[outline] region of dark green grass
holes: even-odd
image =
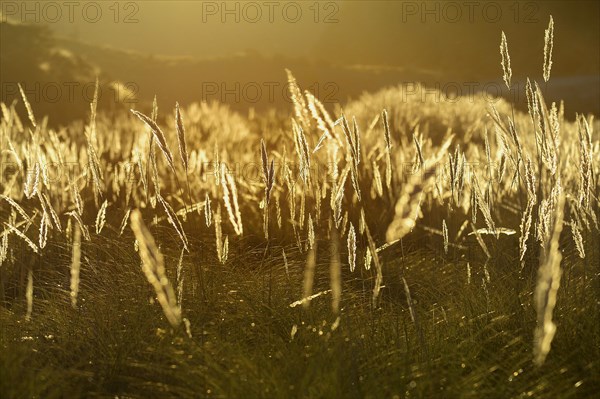
[[[308,309],[288,305],[300,298],[305,257],[294,247],[286,247],[290,274],[286,274],[280,248],[274,243],[261,267],[264,245],[251,245],[251,239],[233,243],[227,264],[215,263],[213,242],[198,236],[192,242],[192,252],[184,257],[183,315],[191,322],[191,340],[183,327],[173,330],[165,320],[140,269],[139,258],[131,247],[132,237],[120,239],[97,237],[82,246],[81,292],[77,311],[69,305],[70,248],[50,242],[42,259],[24,255],[19,265],[3,270],[4,298],[1,316],[0,390],[2,398],[72,398],[79,397],[162,398],[166,397],[291,398],[588,398],[600,389],[600,332],[597,251],[590,250],[587,263],[567,253],[555,317],[559,328],[546,363],[539,369],[532,364],[532,338],[536,319],[532,293],[535,282],[535,269],[519,274],[516,266],[500,260],[487,263],[490,279],[487,283],[482,262],[471,261],[471,283],[467,282],[466,262],[458,256],[427,250],[417,242],[403,242],[404,257],[397,246],[383,256],[385,263],[384,286],[378,308],[371,308],[373,270],[350,273],[345,265],[339,328],[331,330],[337,316],[332,313],[329,294],[316,298]],[[34,297],[32,320],[24,321],[25,301],[19,277],[27,267],[34,267]],[[329,288],[327,243],[319,242],[315,292]],[[152,231],[161,237],[172,282],[179,253],[165,229]],[[401,277],[408,282],[417,318],[412,321]],[[504,252],[509,252],[514,243],[506,240]],[[297,333],[291,338],[292,326],[297,325]]]

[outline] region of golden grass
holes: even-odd
[[[535,334],[535,360],[540,365],[547,356],[555,329],[552,315],[559,289],[561,248],[572,245],[578,258],[589,260],[589,233],[598,230],[598,207],[600,146],[593,116],[577,115],[575,122],[566,121],[563,104],[546,104],[538,82],[526,80],[527,114],[516,111],[502,100],[492,104],[477,96],[473,103],[461,98],[451,104],[401,103],[402,89],[390,88],[329,112],[313,93],[303,91],[289,69],[287,75],[294,113],[278,134],[261,138],[250,122],[218,105],[195,104],[185,108],[176,102],[171,124],[158,123],[158,100],[153,104],[151,117],[135,109],[112,125],[98,111],[98,87],[90,108],[90,119],[84,130],[85,140],[75,140],[76,132],[68,129],[56,132],[37,122],[21,87],[20,91],[32,129],[24,126],[14,108],[2,103],[1,137],[8,145],[0,160],[19,165],[4,185],[0,199],[12,215],[3,224],[0,258],[6,264],[14,235],[33,252],[45,256],[53,239],[72,242],[71,299],[76,307],[81,256],[80,240],[92,241],[88,227],[93,225],[98,237],[116,232],[124,240],[131,238],[129,226],[137,242],[144,275],[151,284],[166,317],[174,327],[182,322],[180,307],[188,282],[182,265],[184,254],[198,250],[195,236],[211,235],[210,247],[224,268],[237,256],[229,253],[229,246],[258,235],[262,227],[267,243],[280,239],[286,275],[291,276],[294,263],[287,261],[294,245],[305,260],[300,304],[307,306],[315,297],[331,292],[333,313],[341,313],[346,269],[372,284],[372,306],[377,308],[384,281],[384,250],[397,245],[404,252],[404,241],[414,234],[441,235],[440,254],[448,256],[474,242],[486,260],[500,256],[499,244],[513,233],[518,252],[512,267],[524,273],[527,265],[540,266],[536,294],[538,325]],[[164,237],[153,238],[146,225],[155,227],[165,219],[181,253],[176,274],[177,293],[169,283],[163,257],[158,246]],[[329,243],[330,289],[313,293],[317,265],[326,264],[317,258],[317,248],[323,240]],[[53,161],[63,165],[72,158],[81,161],[82,170],[64,174],[64,181],[52,182],[46,166]],[[555,23],[552,18],[545,33],[543,78],[550,80]],[[501,33],[500,58],[505,85],[511,90],[512,73],[506,34]],[[27,318],[31,317],[33,272],[27,271]],[[239,166],[257,164],[263,180],[245,175]],[[475,283],[475,259],[467,259],[467,284]],[[182,164],[175,164],[170,148],[177,142]],[[177,179],[182,171],[186,175],[187,201]],[[408,282],[402,281],[413,314]],[[156,158],[155,145],[162,153],[167,164]],[[561,236],[563,225],[571,228],[571,234]],[[260,143],[260,152],[244,150]],[[484,263],[485,285],[491,278]],[[276,223],[270,223],[273,201]],[[438,215],[435,224],[423,216]],[[195,205],[191,197],[205,198]],[[115,138],[114,131],[128,132]],[[229,222],[223,223],[222,207]]]

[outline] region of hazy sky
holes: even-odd
[[[554,15],[557,56],[564,52],[567,61],[556,65],[556,73],[574,68],[584,68],[597,72],[599,67],[599,3],[592,1],[548,1],[544,2],[482,1],[317,1],[160,1],[155,1],[25,2],[3,2],[2,14],[50,25],[60,34],[75,37],[88,42],[161,55],[183,55],[201,57],[226,56],[236,52],[252,50],[263,53],[324,59],[339,63],[403,65],[413,63],[423,65],[451,60],[477,68],[487,57],[496,56],[501,29],[505,31],[509,40],[509,48],[517,66],[522,58],[531,58],[530,53],[538,55],[543,46],[543,35],[550,14]],[[574,65],[585,55],[586,65]]]
[[[541,82],[544,57],[544,34],[551,14],[554,19],[554,39],[552,77],[549,90],[556,94],[552,99],[564,98],[568,104],[596,112],[598,107],[598,77],[600,69],[600,1],[486,1],[468,0],[446,1],[364,1],[190,1],[179,0],[113,1],[37,1],[0,1],[2,18],[49,26],[57,36],[76,38],[76,42],[48,40],[77,54],[82,62],[98,70],[106,79],[137,83],[139,99],[151,101],[155,94],[170,102],[203,98],[202,84],[209,82],[236,84],[277,80],[285,88],[285,68],[289,68],[306,87],[322,87],[322,96],[326,83],[335,83],[337,101],[343,102],[365,91],[415,80],[432,86],[453,83],[461,85],[502,83],[499,46],[502,31],[506,32],[516,93],[527,77]],[[22,42],[3,31],[3,55],[12,44],[15,54],[3,58],[3,80],[38,80],[35,43]],[[169,58],[158,61],[146,55],[204,58],[225,57],[219,61],[178,62]],[[56,60],[53,78],[69,74],[69,69]],[[273,57],[267,59],[251,55],[237,58],[230,57],[241,52],[254,52]],[[114,49],[132,50],[141,53],[140,57],[120,53]],[[108,45],[111,49],[98,49],[97,45]],[[93,46],[80,46],[80,40]],[[27,76],[27,67],[35,69]],[[264,100],[267,107],[275,102]],[[53,44],[43,44],[49,50]],[[220,89],[221,100],[225,89]]]

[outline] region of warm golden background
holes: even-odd
[[[590,1],[500,2],[324,1],[275,2],[169,1],[74,2],[71,7],[62,2],[4,1],[2,7],[0,79],[2,83],[2,102],[17,98],[16,81],[29,90],[39,113],[52,113],[51,124],[83,116],[92,95],[77,87],[72,95],[65,83],[76,81],[91,86],[97,74],[106,87],[101,105],[112,108],[119,101],[138,101],[144,106],[157,94],[160,103],[189,102],[201,100],[217,100],[231,104],[232,108],[244,112],[253,107],[259,110],[288,107],[284,68],[291,68],[303,87],[310,88],[327,104],[344,103],[362,92],[414,81],[420,81],[449,93],[458,90],[464,95],[473,87],[496,93],[502,88],[499,46],[501,29],[506,32],[518,96],[505,90],[501,94],[519,102],[523,100],[524,78],[529,77],[540,80],[543,60],[543,33],[551,13],[555,20],[553,79],[545,89],[549,100],[565,99],[567,116],[576,111],[597,113],[600,105],[599,3]],[[130,95],[119,89],[120,99],[115,100],[113,82],[120,82],[136,92]],[[62,88],[57,95],[53,84]]]

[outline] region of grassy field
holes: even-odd
[[[218,103],[168,104],[112,115],[97,113],[95,100],[86,119],[55,131],[23,96],[21,104],[3,104],[0,131],[2,175],[0,205],[0,391],[2,398],[152,397],[263,398],[588,398],[600,390],[600,250],[599,219],[600,127],[593,115],[578,115],[573,121],[564,118],[564,104],[546,104],[543,90],[551,83],[551,30],[549,26],[542,80],[527,85],[528,113],[517,111],[507,101],[480,95],[427,103],[406,95],[404,87],[388,88],[329,111],[287,71],[293,107],[285,117],[274,113],[243,116]],[[502,33],[501,68],[508,88],[512,74],[506,38]]]

